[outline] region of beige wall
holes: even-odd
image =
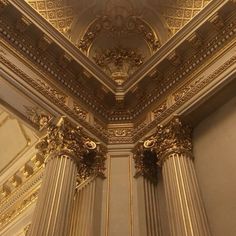
[[[213,236],[236,236],[236,97],[233,98],[206,118],[195,128],[194,135],[194,150],[196,171],[205,206]]]

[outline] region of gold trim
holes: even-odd
[[[129,155],[129,190],[130,188],[129,195],[129,200],[130,216],[130,234],[131,232],[130,236],[133,236],[134,234],[134,220],[133,203],[133,184],[132,182],[133,178],[132,171],[132,157],[133,156]]]
[[[111,183],[111,157],[110,153],[108,159],[107,157],[108,162],[107,175],[108,176],[107,181],[107,192],[106,209],[106,226],[105,231],[106,229],[105,234],[107,236],[109,236],[109,231],[110,215],[110,195],[111,197],[110,191],[111,187],[110,189]]]

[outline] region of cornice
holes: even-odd
[[[133,111],[133,115],[136,116],[143,112],[144,109],[150,108],[151,105],[159,100],[164,96],[170,95],[172,90],[180,84],[186,83],[186,80],[190,80],[197,75],[211,64],[215,59],[223,48],[223,50],[228,47],[226,45],[231,43],[234,39],[236,34],[235,30],[236,24],[235,22],[229,22],[223,29],[208,42],[189,58],[172,71],[168,71],[162,81],[160,81],[160,85],[151,92],[148,96],[144,98],[142,102],[138,104],[136,108]]]
[[[156,54],[155,54],[146,62],[125,82],[123,87],[124,91],[124,93],[126,93],[149,73],[154,70],[157,65],[161,62],[169,55],[191,35],[213,16],[216,12],[224,6],[228,1],[224,0],[216,0],[212,1],[193,18],[186,26],[181,29],[170,39],[158,50]]]
[[[60,114],[66,114],[74,120],[79,122],[83,126],[91,133],[100,138],[106,143],[133,143],[141,136],[153,129],[157,123],[161,122],[166,119],[174,112],[178,110],[186,104],[189,99],[183,101],[179,94],[188,94],[205,79],[204,72],[210,65],[224,56],[222,52],[226,51],[230,48],[235,47],[234,41],[236,32],[235,29],[235,14],[226,19],[222,28],[218,28],[213,36],[207,39],[199,49],[193,50],[192,54],[184,61],[179,65],[166,73],[162,82],[158,80],[159,85],[140,102],[138,106],[134,108],[129,108],[125,111],[117,110],[111,112],[108,110],[102,111],[104,115],[98,116],[94,108],[95,104],[92,97],[87,102],[87,107],[90,107],[90,111],[81,106],[81,110],[87,112],[93,112],[93,123],[85,119],[81,119],[81,114],[76,112],[73,106],[70,106],[64,101],[55,96],[54,92],[60,94],[58,86],[54,85],[52,89],[48,83],[33,80],[13,64],[9,62],[4,62],[16,74],[20,75],[21,79],[30,84],[34,90],[38,91],[44,96],[53,101],[54,106],[59,106],[58,110]],[[127,124],[121,129],[120,127],[112,128],[106,127],[106,123],[113,124],[117,124],[122,123]],[[29,61],[25,54],[18,54],[18,57],[22,57],[26,64],[29,65]],[[196,93],[192,93],[191,96],[196,96],[204,89],[203,85]],[[43,67],[38,71],[38,66],[34,68],[41,76],[44,66],[38,65]],[[10,38],[6,32],[6,38],[11,41],[14,41],[14,37]],[[151,119],[146,119],[149,113],[153,116]],[[136,124],[130,128],[127,122]],[[65,100],[70,96],[66,91]],[[76,102],[81,99],[73,97]],[[14,45],[16,53],[19,49]],[[2,53],[1,60],[6,56]],[[34,62],[29,67],[33,68]],[[64,84],[66,86],[71,89],[71,86]],[[27,47],[23,50],[27,52]],[[37,62],[37,55],[32,55],[36,57]],[[209,83],[206,81],[205,86]],[[188,83],[194,83],[191,85]]]
[[[164,123],[170,119],[174,114],[178,114],[183,115],[190,107],[194,106],[196,102],[199,102],[212,93],[214,89],[222,83],[226,83],[234,79],[233,75],[235,75],[236,67],[236,56],[233,56],[229,59],[212,73],[206,77],[201,77],[194,80],[186,84],[183,91],[183,87],[174,93],[173,95],[177,95],[173,104],[168,107],[158,114],[154,120],[147,122],[136,128],[132,134],[133,140],[135,143],[147,134],[151,132],[155,129],[158,124]],[[205,90],[204,92],[201,90]]]
[[[228,42],[233,38],[235,33],[231,34],[232,28],[228,30],[226,25],[224,28],[219,30],[218,34],[215,38],[215,41],[210,39],[210,42],[203,42],[207,45],[201,47],[197,52],[193,53],[192,57],[181,63],[181,65],[176,68],[173,68],[162,78],[163,82],[159,79],[158,85],[153,85],[157,87],[145,97],[142,100],[136,107],[132,108],[127,108],[127,110],[114,110],[111,112],[94,98],[91,94],[86,94],[88,93],[78,86],[79,92],[77,92],[73,85],[65,80],[65,78],[57,78],[63,86],[67,87],[67,89],[71,94],[74,97],[78,96],[78,99],[84,103],[92,112],[100,117],[105,122],[114,122],[114,123],[122,121],[123,122],[132,122],[152,107],[164,96],[168,95],[173,88],[177,84],[186,79],[192,74],[199,70],[204,63],[205,65],[211,56],[215,53]],[[48,71],[48,67],[45,62],[40,59],[38,55],[37,55],[34,63],[38,64],[37,68],[43,73],[47,73],[50,77],[55,75],[55,72],[52,72],[54,68],[50,68],[50,74]],[[229,35],[224,41],[219,44],[219,37],[222,37],[221,32],[226,30]],[[19,50],[25,50],[21,53],[25,54],[30,51],[25,48]],[[221,6],[218,2],[217,8],[213,8],[216,10]],[[29,61],[32,57],[26,55]],[[11,42],[15,40],[10,38]],[[30,55],[36,56],[31,53]],[[70,76],[68,73],[68,79]]]
[[[122,89],[122,93],[125,94],[149,73],[162,61],[182,43],[194,32],[202,25],[207,21],[221,8],[229,1],[223,0],[215,0],[212,1],[184,27],[178,32],[167,42],[158,50],[156,54],[152,57],[125,82],[119,89]],[[35,14],[35,10],[28,5],[25,1],[9,0],[10,3],[16,8],[32,22],[43,32],[65,51],[69,55],[106,87],[113,93],[116,95],[117,91],[115,82],[110,79],[102,70],[91,61],[82,53],[78,49],[75,45],[74,45],[63,35],[58,31],[39,14]]]
[[[32,87],[30,88],[33,89],[38,92],[42,95],[47,99],[49,99],[52,103],[56,104],[57,108],[59,109],[59,113],[64,114],[66,114],[88,130],[88,132],[89,132],[98,137],[101,141],[106,142],[107,142],[107,135],[104,130],[100,131],[102,129],[96,129],[93,125],[89,124],[82,116],[82,120],[79,112],[78,114],[78,110],[71,108],[70,107],[66,105],[66,96],[61,95],[61,93],[56,89],[52,87],[48,84],[45,82],[40,81],[36,79],[36,80],[30,77],[10,61],[0,55],[0,62],[14,73],[22,80]],[[16,84],[16,81],[14,81],[14,84]]]
[[[11,25],[7,24],[6,20],[2,19],[1,21],[0,34],[2,37],[2,41],[6,39],[7,47],[12,51],[19,57],[27,63],[30,68],[32,68],[40,74],[44,79],[46,81],[50,80],[50,83],[57,83],[57,87],[59,87],[58,82],[64,87],[60,90],[67,88],[67,91],[71,93],[72,96],[77,97],[85,104],[87,104],[94,112],[103,117],[106,118],[109,116],[105,110],[104,105],[96,101],[96,99],[92,98],[92,95],[90,91],[84,89],[83,85],[78,83],[73,84],[69,81],[77,81],[76,75],[73,74],[60,67],[56,61],[52,58],[50,54],[45,55],[41,55],[41,49],[37,47],[37,42],[32,42],[28,37],[24,38],[20,32]]]
[[[174,100],[172,105],[168,107],[165,103],[161,103],[152,111],[157,112],[152,121],[145,121],[138,124],[133,127],[128,125],[124,125],[121,127],[114,125],[108,128],[108,143],[132,143],[137,141],[141,137],[152,130],[156,125],[164,120],[169,116],[174,113],[188,101],[199,93],[207,86],[216,79],[229,68],[233,66],[232,73],[235,69],[235,57],[232,57],[226,62],[217,69],[210,75],[206,77],[198,75],[184,84],[172,94]],[[101,136],[101,131],[103,134],[107,130],[99,126],[90,126],[90,131]],[[75,115],[69,107],[65,106],[68,115],[73,117],[76,119]],[[226,53],[227,48],[223,48],[221,54],[217,56],[220,57]],[[235,42],[231,44],[228,50],[235,47]],[[28,80],[28,78],[25,74],[23,77]],[[215,58],[216,62],[218,58]],[[224,35],[227,37],[227,34]],[[204,71],[204,68],[201,69]],[[45,95],[45,93],[42,94]]]
[[[166,105],[166,102],[159,104],[152,112],[157,112],[153,120],[149,121],[143,121],[134,126],[126,125],[125,124],[121,127],[114,125],[109,127],[107,137],[108,137],[107,142],[112,144],[119,143],[131,143],[135,142],[140,138],[153,129],[159,123],[166,119],[187,103],[191,99],[198,94],[207,86],[219,77],[223,73],[233,66],[231,70],[232,74],[235,70],[235,61],[236,59],[234,55],[227,61],[213,72],[213,73],[206,77],[198,75],[184,84],[177,89],[171,96],[173,96],[173,103],[169,106]],[[107,130],[98,125],[99,123],[95,126],[90,126],[90,132],[94,132],[95,135],[101,135],[101,131],[104,135]],[[64,105],[66,109],[69,116],[76,119],[75,115],[71,109]],[[217,61],[218,58],[221,58],[222,55],[226,54],[227,48],[223,48],[221,53],[217,58],[213,59]],[[229,50],[235,48],[235,42],[230,45]],[[23,75],[24,78],[28,79],[27,75]],[[205,91],[206,94],[211,91]],[[224,35],[227,37],[227,34]],[[201,69],[204,71],[204,68]],[[42,94],[45,95],[45,93]]]
[[[106,87],[115,94],[116,85],[115,82],[110,79],[104,72],[89,59],[74,45],[62,34],[57,30],[39,14],[36,14],[35,10],[28,4],[24,1],[13,0],[9,0],[10,3],[24,15],[28,17],[30,21],[36,25],[40,30],[67,53],[88,72],[92,75]]]

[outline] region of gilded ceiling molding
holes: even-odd
[[[192,0],[178,0],[176,1],[161,1],[160,6],[160,11],[166,21],[166,23],[171,32],[172,36],[176,33],[186,24],[197,14],[210,2],[213,0],[200,0],[196,1]]]
[[[156,105],[152,111],[155,120],[145,121],[145,124],[142,128],[142,124],[136,123],[132,133],[132,138],[120,137],[109,138],[106,127],[101,127],[100,124],[108,122],[112,123],[121,122],[134,122],[138,118],[143,117],[143,111],[154,104],[161,100],[164,95],[168,95],[169,91],[181,81],[187,80],[189,81],[194,80],[194,77],[204,69],[202,65],[207,65],[213,62],[223,48],[230,44],[234,38],[235,34],[235,27],[234,16],[232,13],[231,17],[225,19],[225,23],[224,29],[219,29],[213,38],[208,42],[204,42],[203,46],[196,51],[193,51],[192,56],[185,61],[183,61],[179,67],[169,71],[167,74],[163,75],[163,84],[155,89],[150,93],[149,93],[133,108],[127,107],[127,110],[112,110],[109,115],[105,108],[103,110],[97,107],[97,103],[93,100],[86,98],[86,105],[90,106],[97,118],[101,119],[102,122],[98,122],[99,124],[95,122],[88,123],[87,120],[80,119],[81,124],[96,135],[103,138],[103,142],[118,142],[121,140],[131,142],[129,143],[135,142],[137,137],[154,127],[156,122],[166,116],[167,112],[169,112],[171,107],[177,103],[177,96],[173,93],[171,104],[168,100],[166,104],[162,104],[159,108],[160,102],[157,107]],[[66,105],[66,101],[63,103],[55,98],[51,93],[48,98],[52,99],[54,103],[59,104],[63,111],[74,119],[79,119],[79,117],[71,108]],[[75,86],[69,83],[70,80],[63,84],[75,94]],[[44,96],[48,94],[47,88],[41,92]],[[29,81],[33,78],[28,78],[24,81]],[[3,34],[6,39],[7,31]],[[38,91],[38,84],[34,86]],[[80,96],[84,93],[77,92]],[[41,69],[42,71],[45,65],[43,64]],[[21,78],[25,77],[22,73]],[[14,38],[10,38],[8,41],[12,40]],[[28,52],[25,47],[25,52]],[[99,116],[98,114],[96,109],[98,109]],[[160,84],[156,81],[159,86]],[[19,48],[14,45],[14,47]]]
[[[24,106],[26,111],[27,118],[35,125],[37,126],[38,130],[41,130],[49,124],[52,118],[52,116],[44,112],[44,111],[37,107],[32,107]]]
[[[166,109],[162,110],[162,113],[160,113],[156,116],[154,120],[147,122],[143,125],[138,126],[134,129],[133,138],[133,142],[137,142],[138,140],[144,136],[144,134],[149,132],[155,128],[157,124],[169,117],[170,115],[175,113],[175,111],[182,107],[185,103],[201,92],[204,88],[210,84],[215,80],[228,69],[234,65],[235,65],[236,61],[236,56],[233,56],[211,74],[210,75],[206,77],[201,77],[199,80],[197,77],[197,84],[196,81],[192,81],[187,84],[187,89],[182,87],[180,91],[182,90],[182,92],[177,91],[174,95],[175,101],[173,104]],[[160,107],[162,106],[161,104]]]
[[[61,1],[55,0],[24,0],[33,8],[44,18],[50,23],[58,30],[61,32],[65,32],[66,28],[70,28],[74,16],[73,7],[67,0],[59,0]]]
[[[224,43],[218,44],[219,35],[216,36],[216,42],[213,40],[208,43],[204,43],[203,48],[197,51],[191,58],[186,61],[182,62],[183,66],[173,69],[169,70],[168,74],[164,75],[162,81],[166,81],[157,88],[155,84],[153,88],[156,87],[154,90],[134,107],[129,109],[129,113],[125,111],[122,112],[114,110],[109,113],[100,101],[95,100],[91,101],[91,94],[89,94],[80,86],[73,83],[78,80],[71,77],[71,73],[67,74],[63,72],[64,75],[68,75],[67,79],[59,78],[57,73],[52,68],[48,68],[48,63],[44,63],[44,61],[37,57],[36,61],[39,66],[41,71],[45,71],[50,74],[49,76],[55,77],[59,81],[70,90],[73,94],[73,96],[77,96],[96,113],[101,116],[106,120],[110,122],[117,121],[115,120],[120,119],[126,121],[131,121],[135,119],[142,114],[143,110],[148,106],[155,103],[157,99],[158,99],[179,81],[182,80],[190,75],[201,65],[214,53],[233,38],[234,34],[232,30],[234,26],[230,26],[229,22],[231,21],[230,19],[226,20],[224,29],[228,32],[220,36],[225,37]],[[35,57],[32,53],[28,53],[31,58]],[[23,53],[31,52],[25,48]],[[5,38],[7,33],[4,30]],[[209,52],[206,55],[206,50],[209,50]],[[17,40],[13,43],[19,43]],[[173,80],[171,84],[169,80]],[[110,99],[105,99],[104,102]],[[227,34],[227,38],[225,35]]]
[[[76,120],[79,120],[80,123],[89,130],[101,138],[101,140],[107,142],[107,131],[102,126],[98,129],[97,129],[86,121],[88,113],[82,109],[75,103],[72,110],[66,103],[66,96],[61,94],[61,91],[57,91],[59,90],[55,88],[52,88],[50,85],[43,81],[34,78],[34,79],[30,77],[12,63],[2,56],[0,54],[0,62],[4,65],[6,66],[19,76],[22,79],[27,82],[31,86],[55,104],[59,105],[62,110],[67,114],[72,117]]]
[[[172,87],[176,86],[177,82],[182,81],[185,79],[192,80],[188,77],[192,77],[200,71],[202,70],[202,66],[207,66],[211,61],[215,60],[215,53],[219,52],[219,51],[233,40],[236,34],[235,28],[236,24],[235,21],[230,21],[225,25],[224,30],[220,30],[218,34],[213,38],[212,38],[210,42],[206,43],[193,54],[188,60],[181,63],[181,65],[174,69],[167,72],[162,79],[163,82],[156,88],[144,99],[139,103],[135,109],[134,114],[139,115],[142,111],[142,107],[144,107],[148,104],[154,103],[156,101],[165,94],[167,95],[167,91]]]

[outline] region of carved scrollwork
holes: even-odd
[[[178,153],[187,152],[191,153],[192,149],[191,135],[192,131],[190,127],[186,125],[181,121],[179,117],[175,116],[166,126],[158,125],[157,130],[154,136],[155,136],[156,140],[156,152],[158,156],[160,156],[161,160],[164,161],[164,158],[169,154],[174,153],[172,152]]]
[[[64,116],[55,124],[50,124],[47,129],[47,133],[45,137],[35,146],[38,151],[37,156],[44,156],[47,161],[55,157],[63,157],[67,156],[73,159],[76,163],[78,167],[78,175],[80,180],[83,180],[91,176],[97,175],[104,176],[105,164],[105,153],[104,149],[97,144],[88,137],[85,136],[81,127],[76,127],[71,124]]]
[[[49,124],[49,123],[52,118],[52,116],[46,113],[39,108],[38,107],[34,107],[24,106],[26,111],[27,118],[41,130]]]
[[[143,56],[139,53],[138,54],[137,49],[133,49],[120,47],[116,47],[114,48],[97,51],[93,58],[96,64],[99,66],[110,76],[120,85],[141,65],[143,64],[144,60]]]
[[[152,136],[148,138],[137,147],[134,158],[136,170],[137,170],[137,175],[142,175],[151,179],[154,180],[157,176],[158,167],[163,163],[168,156],[173,153],[181,153],[186,152],[191,153],[192,149],[191,135],[192,131],[190,127],[186,125],[181,121],[179,117],[175,116],[168,124],[164,126],[158,124],[156,132]]]
[[[135,177],[142,176],[150,180],[154,183],[158,182],[157,181],[159,163],[159,159],[155,151],[155,140],[152,138],[140,143],[139,144],[136,148],[134,159],[136,171]]]
[[[143,38],[149,45],[152,50],[155,51],[160,47],[160,41],[151,28],[144,20],[137,16],[129,16],[125,17],[119,16],[113,17],[106,15],[104,15],[97,18],[90,26],[87,31],[77,45],[79,49],[86,52],[94,41],[98,36],[102,32],[106,31],[111,33],[114,37],[119,37],[123,35],[134,33],[141,35]]]

